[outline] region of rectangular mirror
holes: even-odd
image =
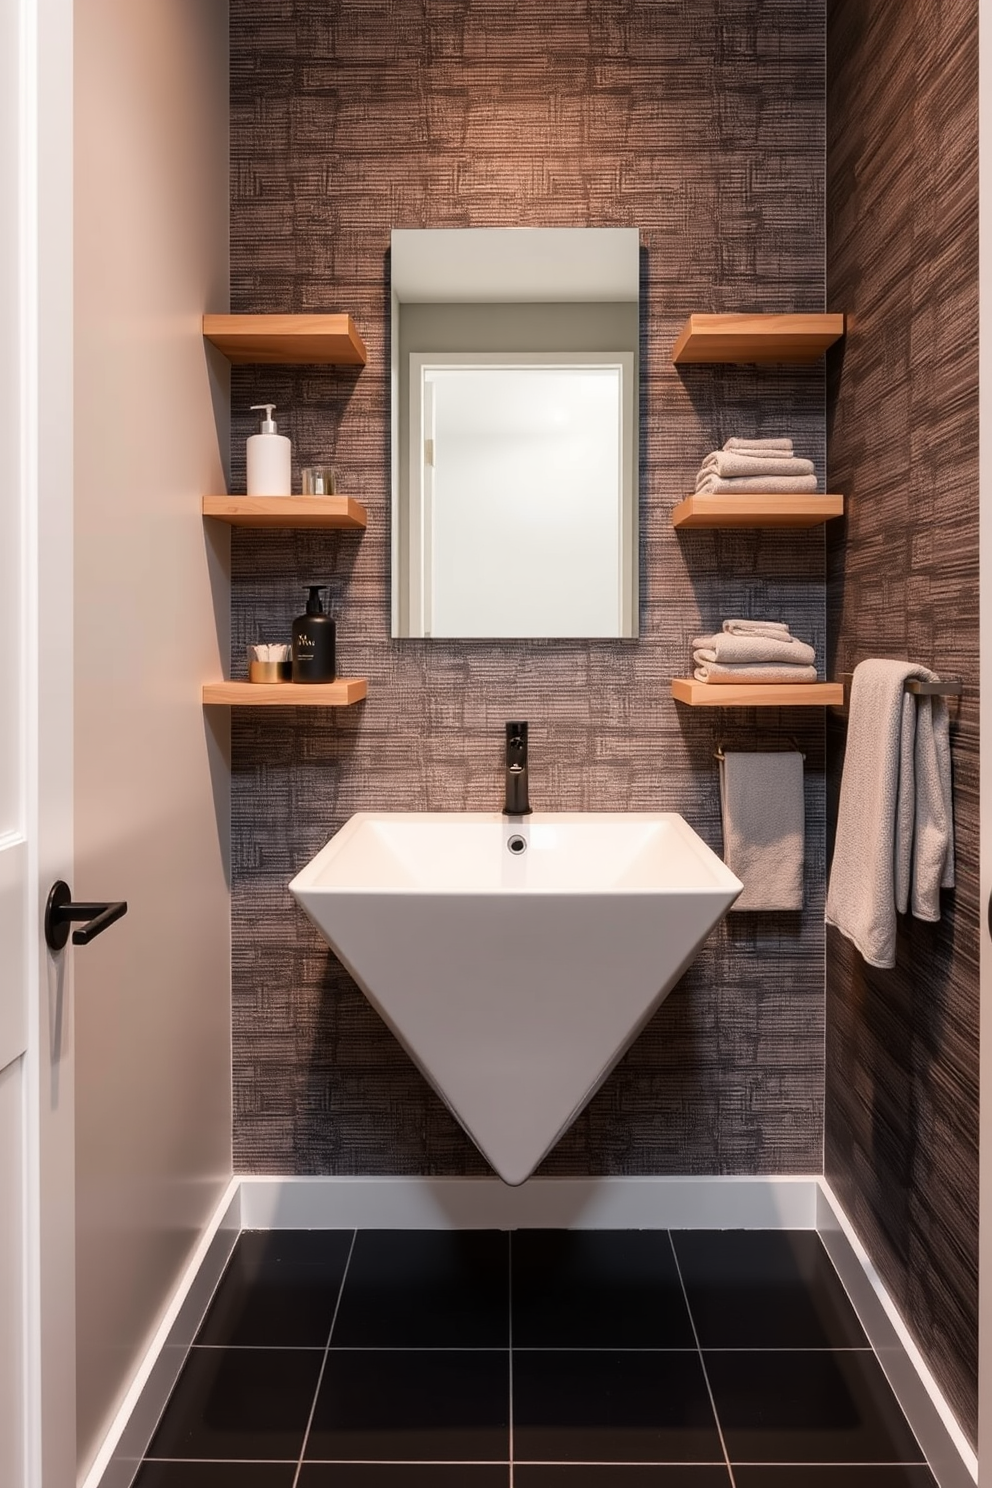
[[[637,634],[637,386],[639,243],[636,229],[470,229],[462,230],[395,230],[392,236],[393,636],[444,638],[631,637]]]

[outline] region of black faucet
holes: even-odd
[[[503,814],[510,816],[523,816],[531,814],[528,795],[527,750],[527,732],[528,726],[526,722],[507,722],[506,727],[505,798]]]

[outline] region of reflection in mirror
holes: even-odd
[[[394,231],[393,238],[393,635],[441,638],[628,637],[637,635],[636,424],[638,233],[632,229]]]
[[[529,364],[513,361],[452,365],[438,357],[413,356],[411,372],[411,614],[419,613],[424,637],[617,636],[622,627],[622,463],[624,395],[632,377],[631,357],[624,360]],[[485,562],[466,562],[466,555],[485,555]]]

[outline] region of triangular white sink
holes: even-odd
[[[357,813],[299,874],[289,888],[384,1020],[503,1180],[518,1185],[529,1176],[584,1106],[694,958],[701,944],[741,891],[741,883],[678,814],[669,813],[537,813],[522,819],[482,813]]]

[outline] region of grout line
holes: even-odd
[[[513,1240],[512,1231],[507,1233],[508,1261],[508,1360],[509,1378],[508,1441],[509,1473],[509,1488],[514,1488],[514,1406],[513,1383],[513,1335],[512,1320],[513,1298]]]
[[[506,1345],[464,1346],[459,1344],[443,1346],[399,1345],[353,1345],[331,1346],[330,1351],[340,1354],[355,1352],[390,1353],[402,1352],[461,1353],[469,1352],[490,1353],[506,1352]],[[243,1352],[267,1351],[278,1352],[327,1352],[328,1345],[231,1345],[213,1344],[192,1346],[204,1351]],[[641,1352],[660,1352],[665,1350],[637,1350]]]
[[[320,1369],[296,1467],[292,1488],[297,1488],[319,1395],[330,1349],[330,1343],[343,1296],[358,1231],[357,1227],[352,1233],[352,1239],[341,1280],[338,1296],[330,1326]]]
[[[608,1466],[625,1468],[666,1467],[707,1467],[726,1466],[725,1461],[676,1460],[637,1460],[573,1459],[561,1460],[545,1459],[518,1459],[518,1465],[545,1467],[572,1466]],[[504,1459],[439,1459],[311,1458],[307,1465],[460,1466],[508,1466]],[[746,1467],[843,1468],[868,1468],[873,1469],[906,1468],[929,1469],[924,1460],[900,1461],[890,1460],[814,1462],[770,1459],[737,1464]],[[206,1458],[146,1457],[141,1461],[174,1464],[199,1464],[262,1465],[269,1466],[296,1465],[296,1459],[274,1458]]]
[[[671,1231],[669,1230],[667,1234],[695,1341],[699,1360],[711,1405],[715,1423],[729,1476],[731,1488],[736,1488],[736,1483],[714,1398],[687,1293]]]
[[[327,1345],[304,1345],[294,1344],[260,1345],[208,1344],[195,1344],[190,1346],[192,1351],[247,1352],[271,1351],[276,1352],[324,1352]]]
[[[490,1353],[505,1352],[505,1346],[498,1345],[470,1346],[457,1344],[446,1346],[411,1345],[353,1345],[331,1346],[331,1351],[341,1354],[353,1352],[394,1353],[398,1352],[463,1353],[467,1352]],[[631,1347],[595,1346],[522,1345],[517,1347],[517,1352],[550,1353],[668,1354],[697,1352],[695,1347],[672,1348],[644,1346]],[[823,1354],[856,1353],[871,1354],[875,1352],[870,1345],[854,1346],[793,1347],[787,1346],[755,1347],[743,1346],[708,1346],[705,1353],[792,1354],[804,1353]],[[200,1351],[244,1352],[266,1351],[281,1352],[326,1352],[327,1345],[304,1345],[290,1344],[268,1345],[195,1344],[190,1347]]]
[[[311,1458],[308,1465],[355,1465],[412,1466],[421,1465],[482,1466],[486,1465],[499,1466],[507,1465],[505,1459],[449,1459],[400,1458],[380,1459]],[[200,1464],[263,1465],[268,1466],[297,1465],[296,1458],[197,1458],[155,1457],[143,1458],[142,1462],[150,1461],[158,1463],[181,1464]]]
[[[725,1460],[715,1461],[689,1459],[669,1460],[641,1459],[633,1460],[629,1459],[569,1459],[565,1460],[549,1459],[520,1459],[520,1465],[543,1467],[605,1466],[636,1469],[659,1467],[663,1468],[676,1467],[700,1468],[726,1466]],[[815,1464],[803,1463],[799,1466],[820,1466],[825,1464]],[[758,1464],[776,1466],[779,1464]],[[887,1467],[893,1464],[882,1464]]]

